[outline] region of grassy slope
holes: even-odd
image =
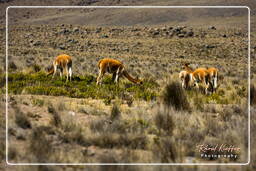
[[[189,100],[193,107],[192,113],[174,111],[171,115],[175,122],[173,130],[173,139],[169,137],[165,141],[166,135],[161,126],[157,128],[157,104],[153,111],[151,107],[152,102],[145,104],[134,102],[132,106],[124,109],[121,104],[121,117],[113,125],[107,124],[112,114],[107,106],[98,105],[99,101],[93,101],[94,107],[90,109],[90,103],[86,104],[88,100],[77,99],[69,99],[41,96],[12,96],[10,103],[14,104],[9,114],[12,120],[11,129],[15,130],[11,136],[11,157],[11,161],[24,160],[40,160],[40,151],[28,151],[31,156],[27,156],[24,152],[24,146],[29,147],[25,150],[30,150],[34,147],[28,142],[36,142],[41,141],[49,146],[40,146],[47,152],[49,147],[53,156],[44,156],[53,161],[68,162],[78,161],[85,162],[96,160],[101,162],[132,161],[145,161],[168,160],[172,162],[171,151],[164,150],[160,153],[168,155],[152,158],[152,154],[159,154],[153,149],[167,149],[175,145],[166,142],[181,142],[183,148],[177,148],[181,153],[176,153],[179,160],[187,160],[186,156],[197,156],[192,148],[196,143],[234,143],[241,146],[246,150],[245,134],[246,112],[243,106],[246,100],[246,83],[244,75],[245,67],[246,45],[240,42],[241,37],[232,36],[227,39],[220,36],[226,33],[218,31],[215,38],[197,39],[172,39],[161,45],[159,49],[152,50],[153,55],[145,54],[151,49],[149,45],[158,42],[164,42],[164,39],[150,39],[142,45],[143,52],[134,50],[133,43],[138,37],[127,39],[128,43],[123,44],[133,51],[128,53],[122,47],[118,47],[121,39],[97,39],[85,38],[92,41],[93,46],[88,49],[92,52],[80,52],[71,45],[70,49],[64,50],[48,48],[52,45],[40,45],[36,48],[23,41],[17,42],[13,41],[12,61],[26,61],[19,58],[24,55],[24,60],[28,57],[36,58],[36,63],[40,63],[45,57],[50,62],[57,53],[70,52],[75,56],[85,57],[91,61],[84,61],[83,65],[77,64],[77,77],[81,77],[83,81],[73,81],[84,86],[83,80],[91,77],[86,74],[82,76],[85,70],[90,74],[97,74],[91,67],[85,63],[95,63],[99,54],[103,56],[110,55],[114,57],[118,54],[126,57],[127,59],[122,58],[129,67],[133,63],[133,56],[142,57],[138,59],[146,59],[135,69],[137,74],[141,68],[141,74],[146,77],[150,75],[143,73],[149,68],[151,75],[159,75],[154,70],[160,66],[153,67],[147,61],[161,53],[160,57],[165,56],[157,63],[161,65],[166,63],[169,51],[170,47],[162,48],[173,41],[175,48],[171,49],[174,53],[170,62],[171,65],[160,67],[165,69],[161,73],[177,73],[180,69],[179,63],[175,63],[175,70],[173,67],[173,60],[180,62],[184,59],[175,57],[190,55],[182,50],[186,47],[188,52],[192,48],[185,45],[195,43],[192,57],[185,60],[193,60],[196,56],[200,58],[204,56],[208,57],[225,54],[226,59],[213,61],[207,58],[199,62],[203,65],[215,65],[220,62],[224,66],[222,72],[225,79],[216,97],[207,102],[216,103],[216,99],[227,97],[227,102],[234,105],[222,105],[223,101],[217,101],[218,105],[205,104],[201,101],[204,95],[187,92]],[[15,121],[15,107],[22,109],[21,113],[25,115],[32,124],[32,129],[22,129]],[[206,22],[212,25],[217,23],[206,21],[212,16],[208,16],[206,19],[184,21],[182,17],[171,23],[180,24],[197,25]],[[48,108],[49,104],[53,104],[60,115],[62,122],[61,126],[55,126],[53,116]],[[40,73],[31,75],[36,77],[41,75],[43,79],[49,81],[47,85],[66,87],[70,86],[59,80],[52,81]],[[31,136],[40,125],[46,125],[51,128],[42,128],[43,135],[34,140]],[[198,54],[198,50],[208,44],[218,44],[217,48],[207,50]],[[14,89],[20,88],[19,93],[29,85],[23,84],[24,88],[17,86],[22,82],[14,79],[17,84],[10,82]],[[219,29],[222,22],[233,24],[239,16],[232,19],[225,19],[217,25]],[[39,30],[34,30],[35,36],[39,40],[43,40],[47,37],[41,36]],[[232,69],[238,66],[241,72],[238,77],[232,73]],[[22,76],[30,78],[30,74],[13,73],[12,78]],[[28,79],[31,85],[46,84],[41,82],[37,80]],[[78,117],[71,120],[68,111],[74,111]],[[118,49],[118,53],[107,48],[111,44]],[[71,17],[73,12],[69,12],[71,16],[66,21],[80,22]],[[116,23],[124,21],[122,16],[114,19]],[[124,148],[127,142],[134,142],[128,149]],[[114,86],[106,80],[107,85],[103,89]],[[81,125],[75,125],[80,121],[90,121]],[[94,22],[103,20],[95,15]],[[238,58],[231,61],[229,56],[238,56]],[[54,22],[46,17],[44,23]],[[63,39],[57,40],[57,42],[65,42],[66,38],[64,35]],[[19,68],[27,70],[24,62]],[[165,5],[170,2],[160,1],[159,4]],[[131,134],[121,137],[117,135],[128,133],[127,132]],[[119,146],[118,150],[107,145]],[[171,3],[182,4],[185,2],[179,1]],[[12,35],[19,35],[22,29]],[[148,143],[143,144],[145,136]],[[127,32],[126,37],[133,37]],[[94,111],[100,106],[102,110]],[[175,74],[170,78],[177,79]],[[162,81],[160,85],[164,85],[167,83]],[[94,46],[100,43],[100,48]],[[81,40],[74,36],[74,40]],[[15,40],[22,40],[16,36]],[[241,161],[247,158],[242,156]],[[25,49],[33,49],[31,52]],[[138,148],[134,149],[134,143]],[[113,19],[112,13],[109,18]],[[202,4],[201,0],[196,2]],[[121,86],[128,84],[124,82]],[[138,90],[136,85],[134,91]],[[164,118],[166,114],[162,111]],[[220,127],[225,129],[219,131]],[[139,21],[132,21],[133,24]],[[241,21],[245,20],[241,16]],[[176,46],[179,41],[180,46]],[[25,54],[20,55],[20,51]],[[74,94],[66,94],[69,96]],[[220,131],[220,134],[215,134]]]

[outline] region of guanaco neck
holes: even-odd
[[[190,73],[193,73],[195,71],[190,67],[187,65],[189,64],[184,64],[185,70]]]

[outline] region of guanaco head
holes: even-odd
[[[184,63],[183,65],[183,69],[186,70],[186,71],[191,73],[192,71],[193,73],[193,67],[192,69],[189,65],[191,64],[189,63]]]
[[[180,65],[183,70],[185,70],[185,67],[190,65],[189,64],[189,63],[182,62],[181,65]]]
[[[53,74],[54,70],[54,69],[53,65],[49,65],[51,66],[47,66],[45,69],[47,73],[47,76]]]

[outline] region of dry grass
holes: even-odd
[[[28,129],[32,127],[31,123],[27,116],[22,112],[21,112],[19,108],[16,108],[15,121],[16,124],[20,127],[24,129]]]
[[[25,129],[27,137],[21,139],[17,138],[20,133],[15,124],[11,126],[13,133],[10,141],[19,142],[21,147],[29,151],[28,155],[23,154],[20,148],[16,148],[16,154],[12,161],[27,161],[90,162],[186,162],[190,161],[203,162],[209,159],[201,159],[196,147],[199,144],[207,143],[211,145],[222,143],[230,144],[243,148],[236,162],[246,161],[247,148],[246,121],[247,117],[245,108],[243,107],[247,99],[246,70],[246,62],[244,58],[246,54],[245,32],[241,29],[220,29],[214,30],[202,28],[192,28],[193,36],[187,37],[179,37],[180,32],[171,36],[165,33],[180,28],[155,27],[122,28],[104,27],[99,28],[93,27],[76,26],[76,32],[74,26],[56,26],[42,25],[43,31],[38,31],[36,26],[31,26],[29,31],[24,25],[16,29],[10,29],[11,39],[10,52],[13,71],[9,74],[10,90],[17,104],[31,123],[31,129]],[[178,73],[183,62],[189,62],[198,67],[218,67],[220,74],[218,91],[209,96],[194,90],[183,90],[178,79]],[[111,82],[111,77],[107,76],[102,87],[96,87],[95,80],[97,73],[97,61],[104,57],[111,57],[123,61],[129,73],[134,76],[143,79],[144,84],[140,86],[133,84],[124,79],[117,86]],[[72,82],[66,83],[57,78],[53,80],[46,77],[44,69],[47,65],[52,63],[53,57],[61,53],[67,53],[74,58],[74,76]],[[99,167],[99,169],[124,170],[126,167]],[[15,122],[15,111],[10,111],[10,121]],[[181,30],[184,34],[189,33],[189,27]],[[21,42],[17,35],[27,36]],[[23,94],[39,94],[40,96],[32,95],[35,99]],[[217,160],[217,162],[230,162],[225,160]],[[237,74],[232,70],[237,67]],[[4,84],[0,90],[4,92]],[[21,57],[17,63],[17,57]],[[24,146],[27,142],[29,147]],[[50,168],[39,168],[45,170]]]
[[[190,108],[189,105],[185,92],[179,83],[175,82],[172,82],[167,85],[164,91],[163,98],[164,103],[168,106],[173,107],[177,110],[188,110]]]

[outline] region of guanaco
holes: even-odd
[[[97,78],[97,85],[101,84],[102,79],[105,73],[109,73],[113,74],[112,76],[112,80],[116,83],[118,82],[120,77],[124,76],[125,77],[130,81],[136,84],[141,84],[142,82],[141,80],[134,78],[133,77],[129,75],[124,66],[121,62],[115,59],[107,58],[103,58],[105,59],[101,59],[98,63],[99,74]]]
[[[216,92],[218,85],[217,86],[218,76],[218,69],[211,67],[212,68],[208,68],[207,70],[210,75],[210,81],[213,86],[213,91]]]
[[[198,83],[203,83],[203,84],[205,88],[205,92],[207,95],[209,91],[209,87],[210,88],[214,89],[213,88],[212,84],[210,80],[210,74],[206,68],[198,68],[194,70],[191,67],[190,68],[188,63],[184,64],[185,71],[186,71],[190,74],[190,78],[189,80],[191,81],[191,85],[193,85],[197,87],[198,89],[199,87]]]
[[[190,74],[190,73],[184,70],[180,72],[179,75],[179,79],[181,80],[182,88],[186,89],[189,88]]]
[[[71,82],[72,72],[72,60],[70,56],[65,54],[64,54],[57,56],[53,62],[53,64],[51,68],[50,69],[49,68],[48,75],[52,75],[53,74],[52,78],[54,78],[58,68],[59,70],[60,68],[60,77],[62,78],[63,73],[65,70],[66,74],[66,81],[68,81],[70,79]]]

